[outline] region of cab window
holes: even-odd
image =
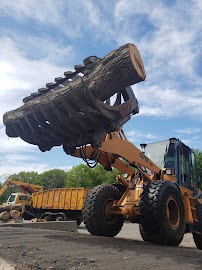
[[[8,201],[9,203],[14,202],[14,201],[16,197],[15,195],[11,194],[8,199]]]
[[[20,195],[22,196],[19,196],[19,199],[20,201],[24,201],[28,200],[28,197],[24,195]]]

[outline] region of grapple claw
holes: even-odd
[[[49,89],[45,88],[39,88],[38,91],[40,93],[45,93],[49,91]],[[47,83],[47,85],[48,85],[48,84]]]
[[[74,72],[70,71],[65,71],[64,74],[64,76],[68,79],[72,78],[74,76]]]
[[[75,65],[74,68],[77,72],[82,72],[85,68],[85,66],[83,65]]]
[[[48,89],[52,89],[55,85],[55,83],[54,83],[50,82],[52,83],[47,83],[46,86]]]

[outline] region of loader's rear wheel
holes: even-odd
[[[198,223],[195,228],[198,233],[193,233],[193,238],[197,248],[201,250],[202,250],[202,204],[198,204],[200,205],[196,205],[196,211],[198,222]]]
[[[180,244],[183,238],[185,230],[185,216],[183,203],[180,192],[175,184],[171,182],[157,181],[147,185],[142,193],[140,203],[141,222],[140,230],[143,240],[163,245],[167,245],[176,246]]]
[[[83,219],[87,230],[93,235],[102,236],[113,237],[117,235],[121,229],[123,225],[124,219],[122,215],[111,214],[111,209],[114,200],[119,200],[121,196],[120,192],[116,187],[108,185],[109,186],[98,186],[89,192],[87,196],[84,204],[83,213]]]

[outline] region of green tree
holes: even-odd
[[[66,180],[67,176],[67,174],[64,170],[56,169],[51,169],[53,170],[46,171],[38,176],[38,184],[42,185],[46,189],[61,188],[65,187]]]
[[[202,151],[196,150],[195,151],[196,157],[197,167],[197,171],[200,178],[200,186],[202,190]]]
[[[106,171],[102,165],[97,165],[93,170],[93,186],[96,186],[102,184],[112,184],[116,182],[116,176],[110,171]]]
[[[13,175],[13,178],[18,181],[20,181],[31,184],[38,184],[39,182],[39,175],[38,173],[34,171],[28,172],[20,171],[22,172],[20,172],[17,174]]]
[[[80,165],[73,167],[67,174],[67,178],[66,187],[77,187],[92,188],[93,186],[93,173],[92,169],[85,165],[81,164]]]
[[[103,184],[111,184],[116,182],[116,177],[112,172],[104,170],[103,166],[99,165],[97,165],[94,169],[90,168],[86,165],[80,164],[80,165],[73,167],[67,174],[67,180],[66,187],[79,187],[92,188],[98,185]],[[116,174],[121,174],[115,169]]]

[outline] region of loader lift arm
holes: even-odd
[[[88,159],[96,161],[103,165],[106,170],[112,170],[112,167],[116,168],[132,177],[138,171],[146,182],[150,183],[158,179],[167,178],[161,169],[153,162],[141,151],[137,147],[127,140],[123,130],[122,129],[118,132],[112,132],[106,135],[100,147],[96,149],[89,145],[77,149],[71,155],[76,157],[80,157],[84,159],[88,158]],[[169,178],[172,178],[172,181],[176,179],[172,176]],[[148,170],[153,173],[151,174],[148,173]],[[128,186],[128,185],[125,181],[125,185]]]

